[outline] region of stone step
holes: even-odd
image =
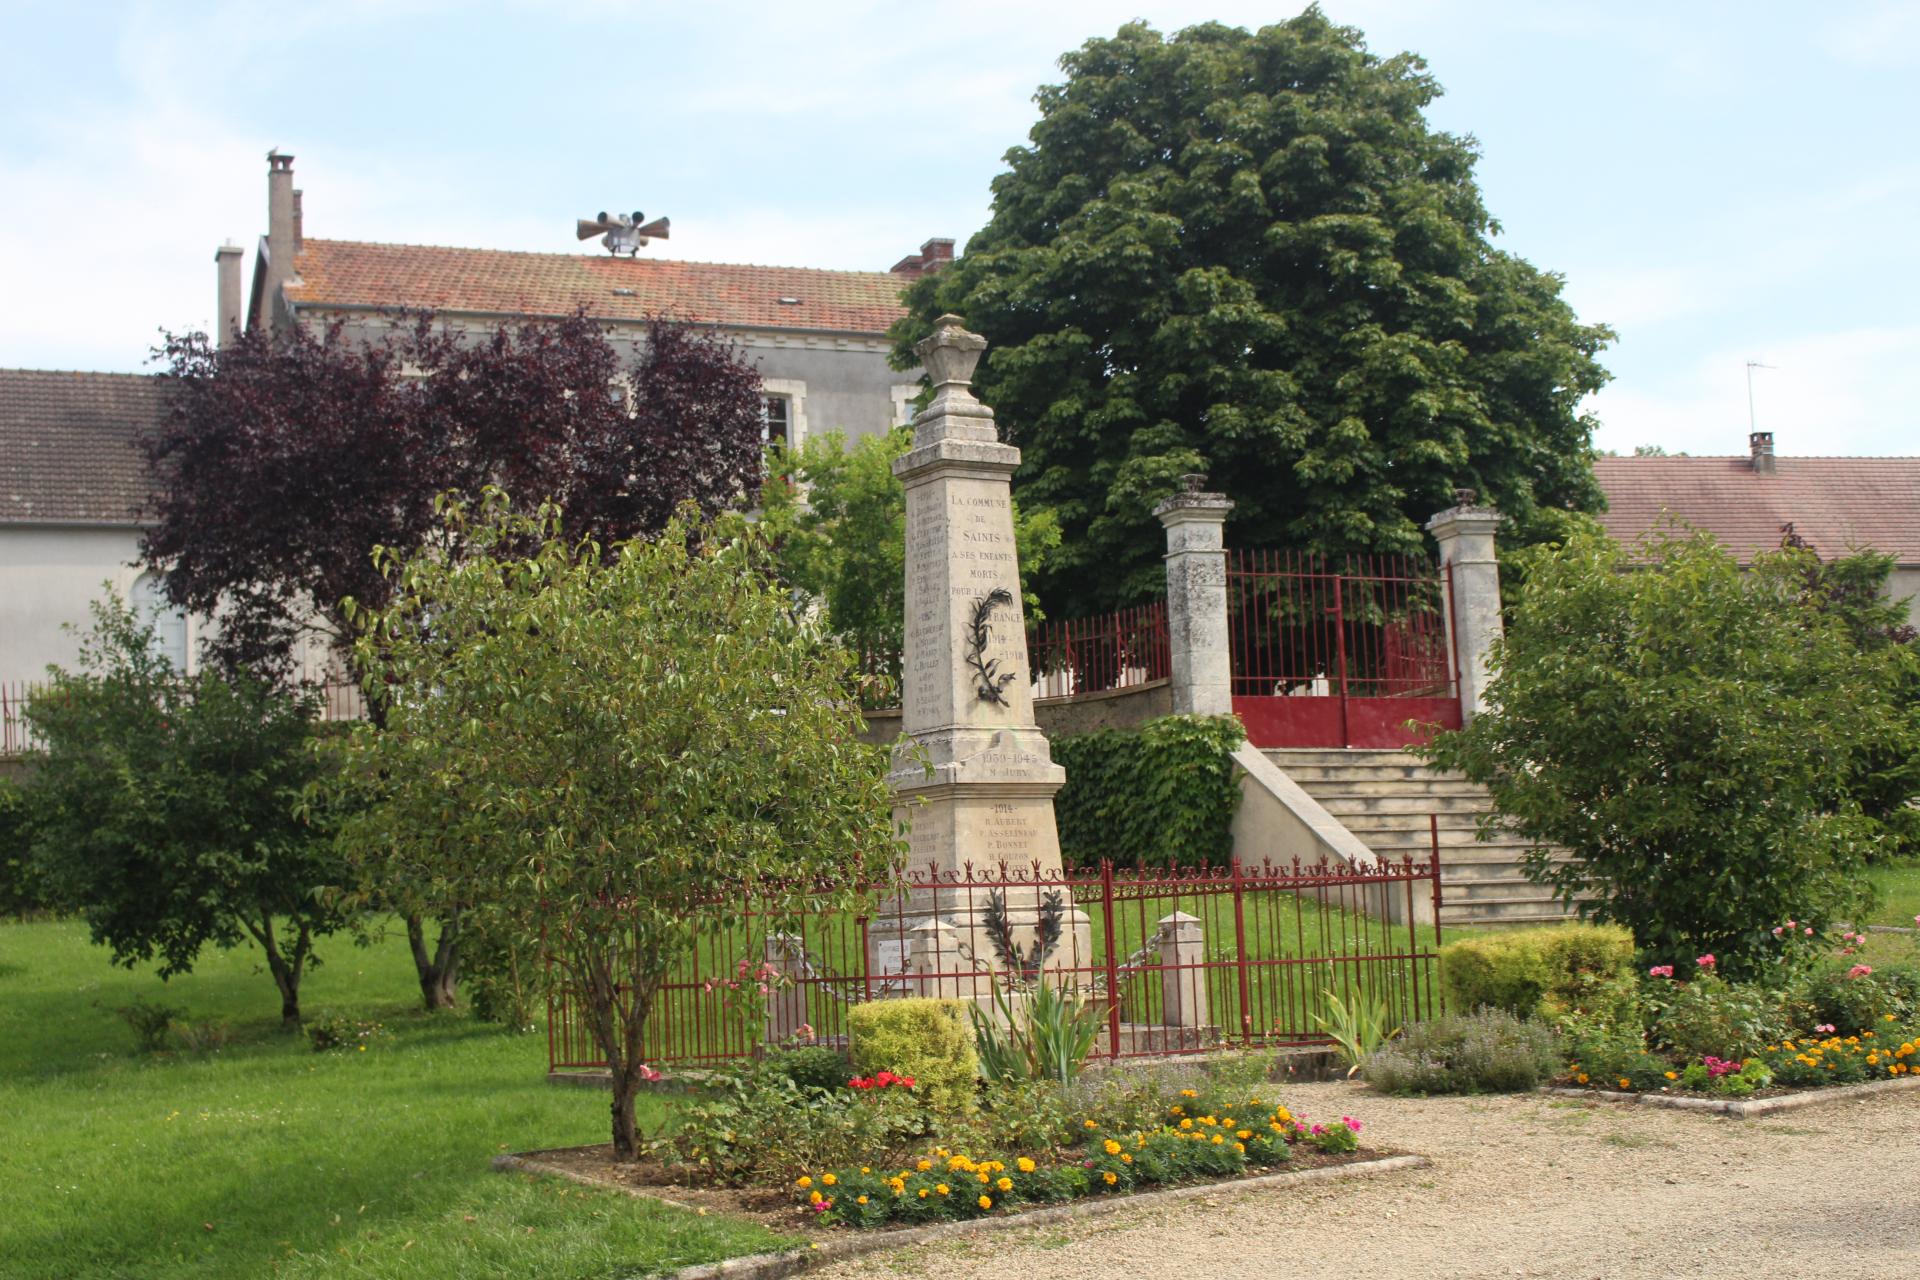
[[[1263,753],[1284,771],[1291,765],[1324,765],[1341,766],[1364,765],[1369,767],[1388,766],[1398,767],[1425,766],[1424,759],[1407,752],[1390,750],[1325,748],[1266,748]]]
[[[1310,791],[1318,787],[1360,782],[1380,782],[1402,785],[1443,782],[1478,788],[1479,784],[1473,783],[1456,773],[1429,768],[1423,765],[1377,765],[1361,764],[1327,765],[1287,763],[1279,766],[1295,781]]]
[[[1425,796],[1470,798],[1484,806],[1490,802],[1486,791],[1476,784],[1463,780],[1438,778],[1320,781],[1293,779],[1317,799],[1336,798],[1409,797]]]
[[[1475,880],[1459,881],[1448,879],[1443,870],[1442,881],[1443,902],[1464,901],[1476,903],[1494,901],[1536,901],[1545,896],[1552,897],[1548,889],[1520,876],[1493,877]]]
[[[1437,794],[1399,792],[1387,794],[1352,795],[1343,793],[1313,796],[1327,811],[1338,816],[1384,815],[1388,814],[1417,815],[1424,819],[1428,814],[1451,814],[1476,815],[1488,811],[1489,803],[1484,795]]]
[[[1441,866],[1441,878],[1444,886],[1525,881],[1524,866],[1520,861],[1511,859],[1491,859],[1468,862],[1443,856]]]
[[[1463,902],[1447,899],[1443,891],[1442,924],[1503,924],[1544,923],[1564,921],[1572,915],[1558,899],[1550,896],[1517,897],[1497,900],[1470,899]]]

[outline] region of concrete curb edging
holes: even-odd
[[[1669,1109],[1702,1111],[1742,1119],[1795,1110],[1828,1102],[1920,1088],[1920,1075],[1805,1091],[1771,1097],[1747,1100],[1683,1097],[1601,1090],[1548,1087],[1541,1091],[1549,1095],[1612,1103],[1618,1105],[1640,1105]]]
[[[1131,1208],[1148,1207],[1206,1196],[1360,1177],[1430,1167],[1431,1163],[1424,1155],[1402,1155],[1298,1171],[1283,1171],[1241,1179],[1204,1183],[1075,1202],[998,1217],[888,1231],[855,1234],[785,1251],[742,1256],[683,1268],[669,1274],[666,1280],[777,1280],[828,1263],[949,1238],[991,1233],[1110,1214]],[[604,1182],[525,1156],[506,1155],[493,1158],[493,1169],[552,1175],[588,1186],[617,1191],[693,1212],[690,1206],[646,1191]]]

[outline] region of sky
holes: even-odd
[[[1137,17],[1167,32],[1210,19],[1253,28],[1297,13],[1295,4],[971,0],[967,3],[517,3],[333,0],[326,4],[0,3],[0,366],[142,370],[161,330],[212,327],[215,247],[228,238],[250,249],[266,226],[265,152],[291,151],[310,237],[573,252],[573,219],[611,208],[673,218],[673,237],[642,252],[685,259],[882,270],[933,235],[967,239],[990,215],[990,181],[1035,120],[1034,89],[1059,80],[1058,55]],[[1441,0],[1324,0],[1328,16],[1363,30],[1374,53],[1419,52],[1446,92],[1428,113],[1435,127],[1479,140],[1479,180],[1506,249],[1561,275],[1580,318],[1618,331],[1603,360],[1614,380],[1590,401],[1601,449],[1745,453],[1752,374],[1752,420],[1784,455],[1920,454],[1920,290],[1920,146],[1920,0],[1807,3],[1446,3]]]

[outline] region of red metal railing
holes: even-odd
[[[1457,681],[1450,664],[1445,579],[1425,560],[1394,556],[1353,557],[1336,566],[1324,559],[1285,552],[1240,550],[1229,553],[1229,623],[1233,696],[1255,746],[1403,746],[1422,737],[1408,722],[1458,727]]]
[[[17,756],[41,749],[43,745],[24,714],[32,699],[48,687],[44,682],[11,681],[0,683],[0,757]],[[331,681],[315,686],[319,699],[319,718],[323,721],[349,721],[365,718],[365,699],[358,685],[349,681]]]
[[[1171,653],[1165,601],[1159,601],[1093,617],[1039,622],[1027,629],[1027,651],[1032,694],[1035,698],[1067,697],[1137,687],[1170,677]],[[864,678],[861,704],[871,710],[897,706],[901,654],[893,651],[862,653],[859,667]],[[884,681],[871,679],[875,675],[889,678]]]
[[[659,988],[645,1029],[645,1060],[697,1065],[747,1057],[805,1027],[821,1043],[845,1044],[847,1009],[862,1001],[906,994],[985,999],[1010,966],[990,924],[996,915],[1011,922],[1013,945],[1031,960],[1037,922],[1052,912],[1061,920],[1060,942],[1032,968],[1047,981],[1094,999],[1104,1018],[1094,1056],[1109,1058],[1202,1052],[1223,1045],[1327,1044],[1320,1021],[1331,1002],[1379,1001],[1393,1026],[1431,1016],[1439,1006],[1435,967],[1439,925],[1416,922],[1428,908],[1437,923],[1441,908],[1437,847],[1428,859],[1357,868],[1341,864],[1259,863],[1190,871],[1119,870],[1110,865],[1058,873],[1003,866],[943,875],[928,871],[866,888],[857,909],[768,916],[749,910],[743,924],[702,929],[695,951]],[[550,1067],[563,1072],[604,1066],[571,996],[563,989],[549,1000]],[[721,982],[767,963],[783,971],[763,1009],[734,1004]],[[936,912],[952,931],[917,928]]]

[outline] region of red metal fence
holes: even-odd
[[[38,750],[43,746],[24,713],[32,699],[49,686],[41,682],[12,681],[0,683],[0,757],[18,756]],[[321,721],[348,721],[364,718],[366,701],[358,685],[347,681],[333,681],[313,686],[319,699]]]
[[[1452,669],[1447,634],[1446,580],[1426,560],[1384,556],[1355,557],[1336,567],[1321,559],[1282,552],[1241,550],[1229,553],[1228,591],[1233,703],[1254,745],[1266,747],[1402,747],[1425,739],[1433,725],[1452,729],[1460,726],[1457,673]]]
[[[1135,687],[1170,678],[1171,656],[1165,600],[1093,617],[1038,622],[1027,630],[1027,647],[1032,696],[1039,698],[1065,697]],[[862,654],[860,665],[864,683],[862,705],[870,709],[897,707],[901,655],[896,651]]]
[[[1322,1023],[1333,995],[1346,1004],[1379,1002],[1392,1027],[1430,1016],[1438,1009],[1436,955],[1439,920],[1438,849],[1427,859],[1364,867],[1265,863],[1186,871],[1115,870],[1112,866],[1060,872],[1008,867],[950,875],[925,872],[866,889],[862,908],[770,917],[748,909],[743,924],[703,929],[693,953],[664,982],[649,1016],[642,1055],[649,1062],[700,1064],[742,1058],[806,1032],[826,1044],[845,1044],[847,1009],[861,1001],[906,995],[972,998],[990,1005],[994,984],[1013,972],[1081,993],[1096,1003],[1102,1023],[1093,1054],[1105,1059],[1199,1052],[1218,1047],[1328,1043]],[[562,1072],[605,1066],[572,997],[563,990],[549,1001],[550,1068]],[[763,1007],[742,1008],[721,983],[766,964],[780,972]],[[1058,942],[1049,949],[1039,939],[1056,927]]]

